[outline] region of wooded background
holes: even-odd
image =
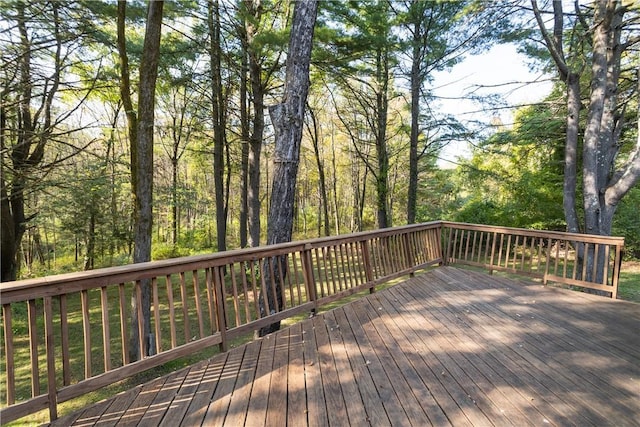
[[[561,7],[563,3],[454,1],[320,1],[313,44],[309,94],[299,161],[293,222],[294,238],[320,236],[439,219],[510,226],[625,235],[628,257],[640,257],[638,108],[640,9],[631,1],[602,1]],[[127,263],[134,260],[137,185],[150,183],[152,259],[264,244],[273,182],[274,132],[267,109],[282,99],[293,5],[284,0],[167,1],[154,17],[162,22],[160,43],[156,49],[144,43],[155,3],[114,1],[27,2],[8,0],[0,3],[2,203],[2,280]],[[515,43],[531,60],[530,67],[554,79],[553,89],[536,105],[511,106],[494,97],[475,100],[487,113],[487,123],[471,122],[443,113],[434,91],[434,72],[448,70],[468,55],[480,54],[498,43]],[[453,169],[440,169],[436,161],[443,147],[453,141],[469,142],[474,149]],[[140,134],[152,130],[151,167],[136,169]],[[143,97],[150,70],[140,65],[157,58],[154,103]],[[513,124],[489,119],[507,108],[517,110]],[[607,231],[605,213],[611,211],[612,223]]]

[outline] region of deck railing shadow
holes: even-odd
[[[544,281],[593,289],[616,297],[623,239],[435,221],[426,223],[359,233],[88,271],[0,284],[3,357],[0,361],[1,401],[0,417],[3,424],[47,408],[51,420],[58,418],[58,404],[147,370],[213,346],[226,352],[230,341],[284,319],[315,312],[319,307],[364,290],[374,291],[376,286],[431,266],[446,264],[466,264],[540,278]],[[150,319],[145,323],[141,307],[144,286],[150,290]],[[570,250],[577,247],[595,257],[596,263],[579,263]],[[144,355],[141,360],[131,361],[131,331],[137,331],[138,352]],[[138,313],[132,313],[132,306],[138,307]],[[600,275],[595,265],[602,266]]]

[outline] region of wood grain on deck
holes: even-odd
[[[442,267],[414,277],[394,287],[376,293],[210,359],[128,391],[59,420],[51,425],[196,426],[285,426],[367,425],[542,426],[636,426],[640,425],[640,305],[488,275],[481,272]]]

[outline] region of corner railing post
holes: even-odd
[[[547,241],[546,255],[545,268],[543,278],[543,285],[547,286],[548,282],[548,277],[550,262],[551,253],[552,239],[549,237]]]
[[[621,269],[622,262],[623,252],[622,248],[624,243],[620,244],[615,244],[615,255],[614,266],[612,274],[612,290],[611,299],[617,299],[618,288],[619,282],[619,277]]]
[[[492,267],[494,264],[495,250],[497,238],[497,233],[495,230],[493,233],[492,246],[490,258],[490,263],[489,263]],[[494,271],[495,270],[491,269],[490,268],[489,273],[492,275]]]
[[[407,264],[406,267],[412,269],[410,273],[410,277],[414,277],[415,273],[415,264],[414,245],[411,244],[410,232],[408,232],[403,234],[403,237],[405,249],[405,256]]]
[[[221,352],[226,352],[228,349],[227,334],[227,323],[225,311],[225,300],[224,281],[223,272],[221,268],[217,266],[213,266],[213,277],[215,293],[216,315],[219,331],[221,335],[221,341],[219,348]]]
[[[451,241],[451,237],[453,233],[453,226],[449,225],[446,232],[447,237],[446,240],[446,248],[444,261],[443,265],[449,265],[450,259]]]
[[[317,294],[315,280],[313,272],[312,251],[312,247],[310,244],[306,244],[301,254],[302,256],[302,262],[303,276],[307,294],[309,302],[313,302],[313,306],[311,316],[315,316],[317,312],[318,307]]]
[[[368,240],[361,240],[361,251],[362,251],[364,267],[367,283],[372,283],[374,280],[373,267],[371,261],[369,242]],[[370,293],[375,293],[375,286],[372,284],[370,288]]]
[[[436,253],[437,258],[441,261],[438,264],[439,266],[446,265],[446,261],[443,254],[443,225],[441,221],[440,221],[435,233],[436,233],[435,238],[437,240]],[[429,246],[433,245],[433,238],[428,238]],[[427,234],[430,236],[432,233]]]

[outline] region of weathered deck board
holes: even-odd
[[[555,425],[639,426],[640,422],[640,305],[510,280],[473,271],[444,267],[416,276],[395,287],[374,294],[218,356],[129,391],[58,420],[51,425],[204,426],[226,425],[239,426],[413,425],[496,426]]]

